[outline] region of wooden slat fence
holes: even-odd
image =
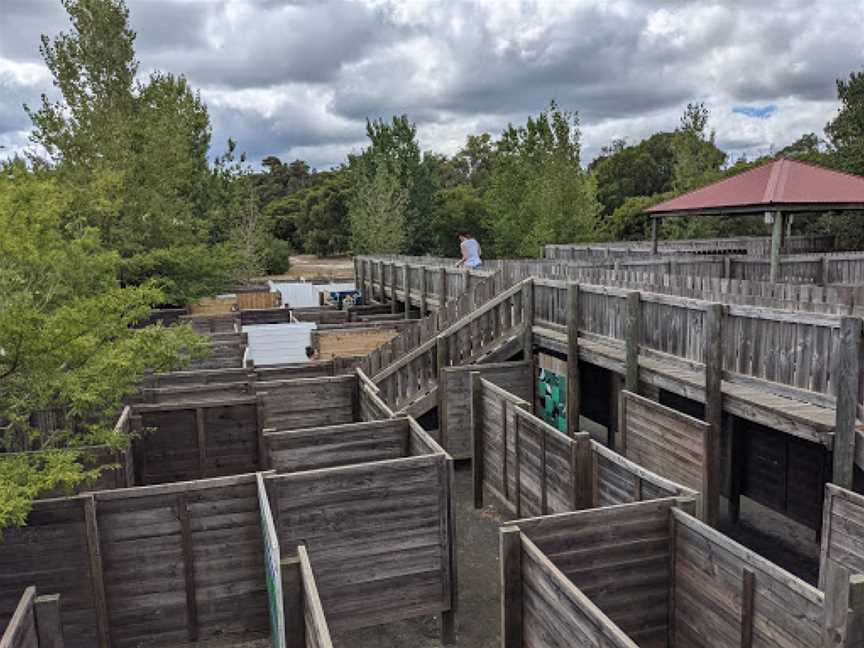
[[[504,619],[502,627],[504,647],[576,645],[675,646],[750,648],[757,646],[782,646],[786,648],[858,646],[856,633],[861,616],[861,579],[831,562],[831,587],[823,593],[689,515],[693,503],[681,498],[672,498],[516,521],[501,529],[501,565]]]
[[[333,648],[329,627],[320,597],[312,565],[304,545],[297,546],[296,557],[282,558],[282,569],[286,600],[287,648]]]
[[[472,426],[474,442],[474,507],[482,507],[484,488],[495,496],[495,500],[516,516],[559,513],[598,506],[606,506],[650,499],[679,496],[695,498],[697,491],[663,477],[592,441],[588,433],[580,433],[572,439],[531,414],[527,403],[476,374],[472,374]]]
[[[362,369],[358,368],[356,370],[360,387],[359,400],[359,416],[362,421],[372,421],[390,418],[394,417],[394,413],[383,400],[380,394],[380,390],[374,382],[363,373]]]
[[[63,634],[60,622],[60,602],[59,595],[37,595],[36,586],[29,586],[24,591],[11,618],[5,625],[0,622],[0,648],[63,648]]]
[[[525,401],[530,402],[532,398],[532,386],[531,365],[529,361],[494,363],[443,368],[440,378],[442,383],[441,394],[438,401],[439,407],[440,445],[455,459],[471,458],[472,454],[470,411],[471,401],[471,372],[479,372],[483,377]]]
[[[264,438],[269,460],[269,467],[279,473],[332,467],[372,461],[379,461],[409,456],[411,431],[407,418],[395,418],[379,421],[364,422],[283,432],[266,432]]]
[[[316,568],[315,575],[324,610],[333,631],[344,631],[417,616],[444,614],[444,627],[451,629],[455,584],[452,510],[451,506],[452,460],[442,451],[432,454],[269,476],[265,479],[269,486],[281,547],[291,547],[304,543]]]
[[[826,484],[822,531],[820,562],[820,588],[825,589],[827,574],[827,562],[831,560],[845,568],[852,574],[864,574],[864,496],[839,487],[833,484]]]
[[[262,536],[264,567],[268,600],[268,607],[272,644],[274,648],[287,648],[286,628],[285,597],[283,590],[283,579],[281,559],[281,553],[268,495],[261,472],[256,475],[256,488]]]
[[[619,406],[619,420],[617,450],[629,459],[650,471],[698,492],[696,512],[699,518],[715,525],[719,500],[718,465],[719,457],[714,457],[714,430],[710,424],[625,390],[621,394]]]
[[[178,402],[136,405],[133,410],[135,429],[138,435],[133,445],[135,483],[143,485],[163,483],[250,472],[260,469],[261,446],[260,437],[262,426],[258,399],[253,395],[206,401],[189,400]]]
[[[351,374],[342,376],[257,382],[255,388],[260,402],[262,427],[278,430],[286,430],[349,423],[359,420],[358,384],[357,377]]]

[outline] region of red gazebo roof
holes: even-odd
[[[757,213],[767,211],[825,211],[841,209],[864,209],[864,177],[833,170],[813,164],[784,158],[776,160],[661,203],[645,210],[649,215],[658,216],[679,214]]]

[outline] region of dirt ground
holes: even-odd
[[[290,257],[290,268],[288,273],[267,277],[274,280],[298,280],[302,278],[306,280],[353,280],[353,262],[351,256],[319,258],[313,255],[297,255]]]

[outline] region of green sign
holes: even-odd
[[[566,376],[558,374],[546,369],[539,369],[537,380],[537,393],[538,415],[546,422],[562,432],[566,433],[567,429],[566,412],[567,391],[566,384]]]

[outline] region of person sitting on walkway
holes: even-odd
[[[462,258],[456,265],[457,267],[476,268],[482,266],[481,253],[481,249],[479,244],[468,231],[459,232],[460,247]]]

